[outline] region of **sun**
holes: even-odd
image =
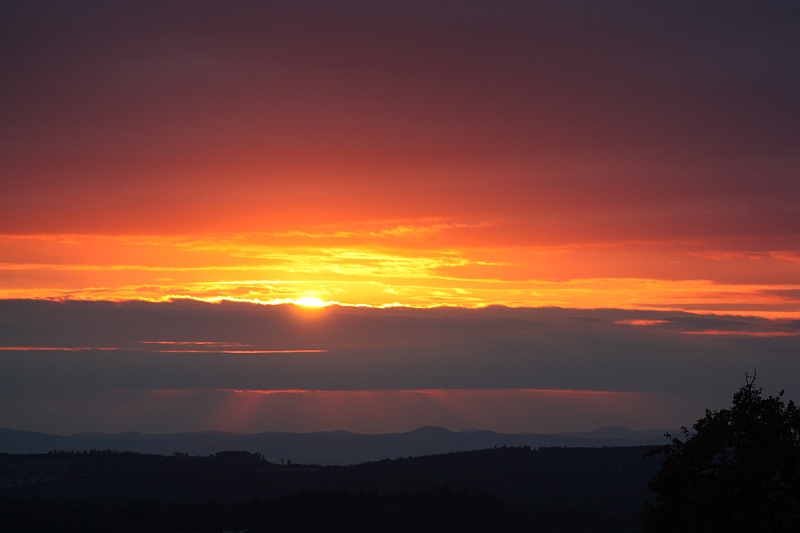
[[[307,296],[295,299],[293,303],[296,305],[306,307],[324,307],[330,305],[328,302],[326,302],[316,297]]]

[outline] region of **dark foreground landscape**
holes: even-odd
[[[646,483],[659,466],[659,458],[644,458],[649,446],[595,448],[555,448],[501,447],[485,450],[378,461],[348,466],[322,466],[272,463],[255,452],[222,452],[205,457],[180,454],[169,456],[105,451],[34,454],[0,454],[0,513],[3,531],[115,531],[214,532],[248,530],[252,532],[338,531],[412,532],[533,531],[549,532],[636,531],[641,527],[642,505],[651,497]]]

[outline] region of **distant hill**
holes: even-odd
[[[63,452],[33,455],[0,454],[0,514],[11,531],[86,531],[90,524],[93,531],[222,531],[228,529],[259,531],[398,531],[607,532],[635,532],[641,527],[642,504],[652,498],[646,483],[661,463],[658,458],[644,457],[650,446],[594,448],[544,448],[510,447],[371,462],[351,466],[279,465],[247,452],[221,452],[209,457],[169,456],[115,452]]]
[[[621,428],[603,428],[586,433],[542,434],[507,434],[481,430],[457,432],[438,427],[424,427],[410,432],[385,434],[359,434],[341,431],[302,433],[270,432],[251,434],[215,432],[200,432],[167,434],[121,433],[86,433],[64,436],[6,429],[0,429],[0,453],[24,454],[29,453],[44,453],[55,450],[71,451],[102,450],[124,451],[164,455],[170,455],[176,452],[202,456],[233,450],[262,454],[264,458],[272,462],[292,461],[296,463],[327,465],[342,465],[396,458],[485,449],[504,446],[553,447],[594,447],[656,445],[668,442],[661,430],[640,432]]]

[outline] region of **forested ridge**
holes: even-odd
[[[650,497],[646,483],[659,466],[658,460],[644,457],[650,447],[583,448],[502,448],[372,462],[349,466],[323,466],[273,463],[249,452],[224,452],[205,457],[181,455],[166,456],[104,451],[80,452],[54,452],[36,455],[0,455],[0,512],[9,531],[219,531],[227,530],[286,531],[636,531],[641,525],[642,504]]]

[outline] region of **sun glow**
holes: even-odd
[[[316,297],[308,296],[298,298],[293,301],[294,304],[299,306],[306,307],[318,308],[328,306],[332,304],[330,302],[326,302]]]

